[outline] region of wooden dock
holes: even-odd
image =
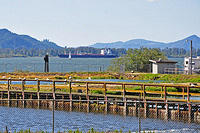
[[[13,106],[47,108],[51,108],[53,103],[56,105],[56,109],[66,110],[71,111],[75,110],[91,112],[113,113],[117,114],[137,116],[139,115],[145,118],[148,117],[152,118],[156,118],[178,120],[200,123],[200,86],[194,85],[183,85],[179,84],[177,85],[157,83],[124,83],[84,81],[60,80],[52,80],[8,79],[0,79],[0,105],[7,106]]]

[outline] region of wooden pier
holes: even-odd
[[[200,123],[200,86],[190,85],[179,85],[151,83],[123,83],[105,82],[83,81],[61,80],[46,80],[14,79],[0,79],[0,105],[4,106],[8,106],[40,108],[52,108],[52,105],[55,104],[56,109],[61,110],[73,111],[74,110],[78,111],[93,112],[100,112],[105,114],[110,113],[125,115],[136,116],[140,115],[145,118],[158,118],[168,120],[168,119],[191,122]]]

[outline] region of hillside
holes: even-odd
[[[198,36],[194,35],[190,36],[181,40],[180,40],[173,42],[168,43],[160,42],[151,41],[143,39],[135,39],[124,42],[120,41],[111,43],[97,43],[89,46],[96,48],[127,48],[125,49],[132,48],[138,48],[142,47],[153,48],[171,48],[183,48],[188,50],[190,47],[189,43],[186,42],[186,40],[192,40],[193,42],[193,47],[197,49],[198,48],[200,48],[200,38]]]
[[[47,40],[41,41],[38,40],[31,37],[27,35],[19,35],[15,33],[13,33],[10,31],[6,29],[0,29],[0,48],[5,49],[3,48],[16,49],[22,48],[27,49],[50,49],[48,48],[58,49],[63,48],[59,46],[54,43]]]

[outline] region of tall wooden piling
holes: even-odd
[[[55,102],[56,96],[55,92],[56,88],[55,85],[55,81],[53,81],[53,87],[52,92],[53,98],[52,105],[56,107],[57,105],[56,104],[56,100]]]
[[[69,83],[69,93],[70,105],[70,111],[72,111],[73,107],[72,94],[72,88],[71,84],[72,84],[70,80]]]
[[[165,120],[168,120],[169,118],[169,105],[166,100],[165,107]]]
[[[87,106],[87,111],[89,114],[90,110],[90,98],[88,94],[89,92],[89,87],[87,82],[86,85],[86,92]]]
[[[155,115],[157,119],[158,117],[158,103],[156,101],[155,106]]]
[[[8,79],[7,83],[8,81],[7,91],[7,95],[8,99],[7,97],[8,101],[8,108],[10,105],[10,89],[11,79]]]
[[[25,88],[25,79],[23,79],[22,82],[22,97],[23,109],[25,106],[25,102],[24,99],[25,101],[25,96],[24,92]]]
[[[125,115],[126,117],[127,113],[127,107],[126,94],[125,84],[122,84],[123,96],[124,107],[123,111],[123,115]]]
[[[37,100],[38,108],[40,108],[40,82],[41,81],[37,80],[37,96],[38,102]]]
[[[107,93],[106,95],[107,91],[106,83],[104,83],[104,94],[105,108],[105,114],[109,113],[108,112],[108,104]]]

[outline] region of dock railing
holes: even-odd
[[[9,99],[11,98],[10,94],[13,92],[20,93],[22,94],[20,98],[25,99],[25,93],[33,93],[35,97],[40,98],[39,94],[50,94],[57,99],[64,99],[60,97],[56,95],[62,95],[66,94],[73,95],[98,96],[121,98],[147,100],[172,101],[177,102],[186,102],[191,103],[200,102],[200,86],[197,84],[179,84],[157,83],[132,83],[110,82],[106,82],[86,81],[64,80],[50,80],[28,79],[0,79],[0,92],[7,92],[7,98]],[[16,99],[20,99],[17,96]],[[12,95],[12,99],[14,98]]]

